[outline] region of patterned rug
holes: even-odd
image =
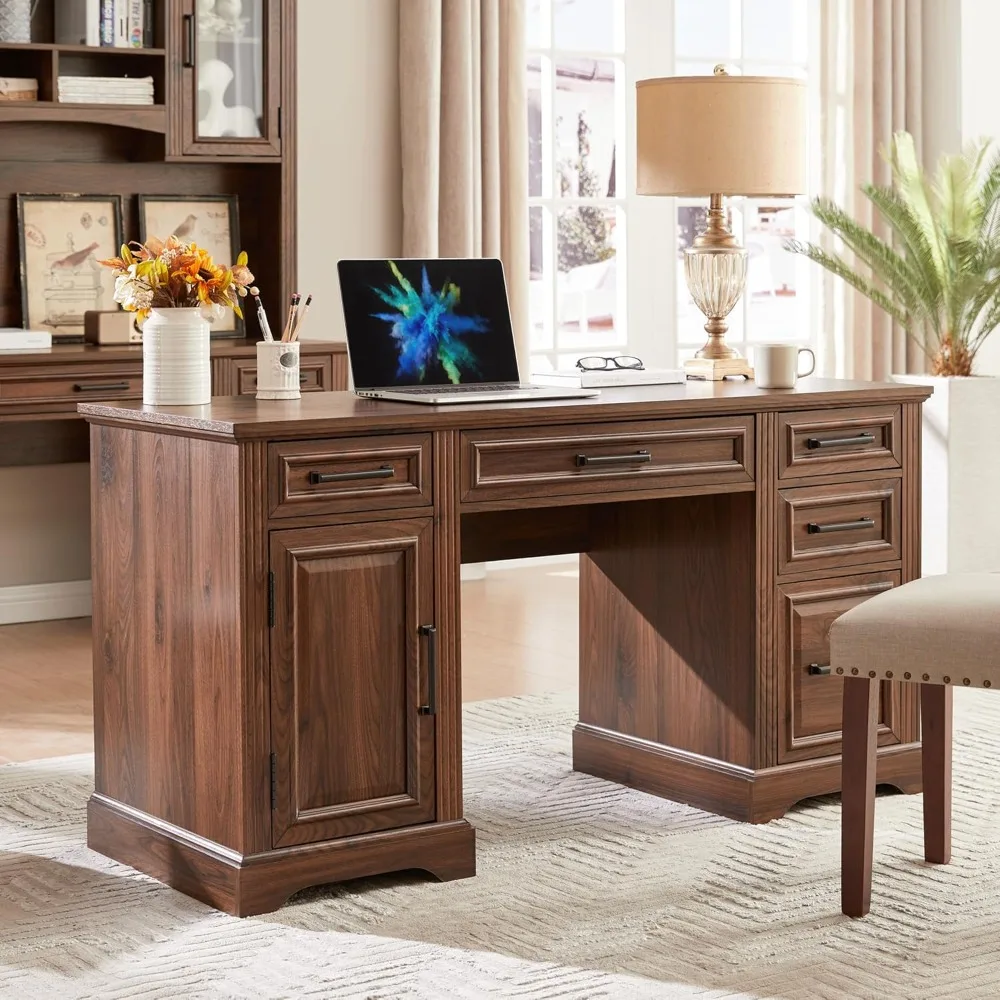
[[[91,759],[81,756],[0,767],[0,996],[14,998],[320,997],[325,998],[684,998],[691,997],[870,998],[960,998],[997,997],[1000,929],[1000,784],[997,769],[1000,698],[987,692],[956,691],[954,862],[939,869],[922,864],[920,796],[882,795],[878,800],[873,914],[862,922],[839,914],[839,802],[815,799],[765,827],[738,824],[572,772],[569,758],[574,699],[554,696],[479,703],[466,708],[466,807],[479,835],[479,876],[442,885],[413,876],[385,877],[304,892],[274,914],[242,920],[225,916],[89,851],[84,845],[85,802],[92,785]]]

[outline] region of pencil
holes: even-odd
[[[299,334],[309,310],[313,295],[309,294],[304,303],[300,313],[298,313],[296,322],[291,335],[290,340],[295,342],[298,338]]]
[[[282,332],[281,341],[286,342],[290,340],[291,334],[297,311],[298,304],[301,296],[297,293],[293,293],[291,297],[285,324]]]

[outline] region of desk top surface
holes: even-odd
[[[811,378],[802,380],[795,389],[778,390],[764,389],[743,381],[704,382],[695,380],[683,384],[606,388],[596,398],[509,403],[432,406],[363,399],[349,392],[306,393],[297,401],[258,401],[252,396],[216,397],[205,406],[151,407],[132,402],[79,404],[78,410],[89,420],[153,429],[170,427],[174,433],[239,439],[294,438],[346,433],[586,423],[599,421],[751,413],[774,410],[818,409],[884,403],[919,402],[929,397],[933,389],[927,386]]]

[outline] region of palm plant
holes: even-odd
[[[969,145],[961,154],[942,157],[932,178],[926,176],[919,163],[911,134],[904,132],[894,134],[888,158],[892,171],[892,186],[865,185],[860,189],[889,226],[891,243],[877,237],[827,198],[816,198],[810,206],[814,216],[854,254],[855,266],[841,256],[812,243],[787,241],[786,250],[802,253],[848,283],[895,319],[930,357],[933,375],[970,376],[976,352],[1000,322],[1000,153],[991,153],[992,142],[986,139]]]

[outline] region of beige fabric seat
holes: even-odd
[[[851,609],[835,621],[830,631],[831,673],[844,677],[842,804],[842,911],[856,917],[867,914],[870,904],[879,681],[886,679],[921,684],[921,717],[925,858],[932,863],[948,863],[950,855],[952,689],[956,685],[989,688],[1000,685],[1000,573],[969,573],[924,578],[875,596]]]

